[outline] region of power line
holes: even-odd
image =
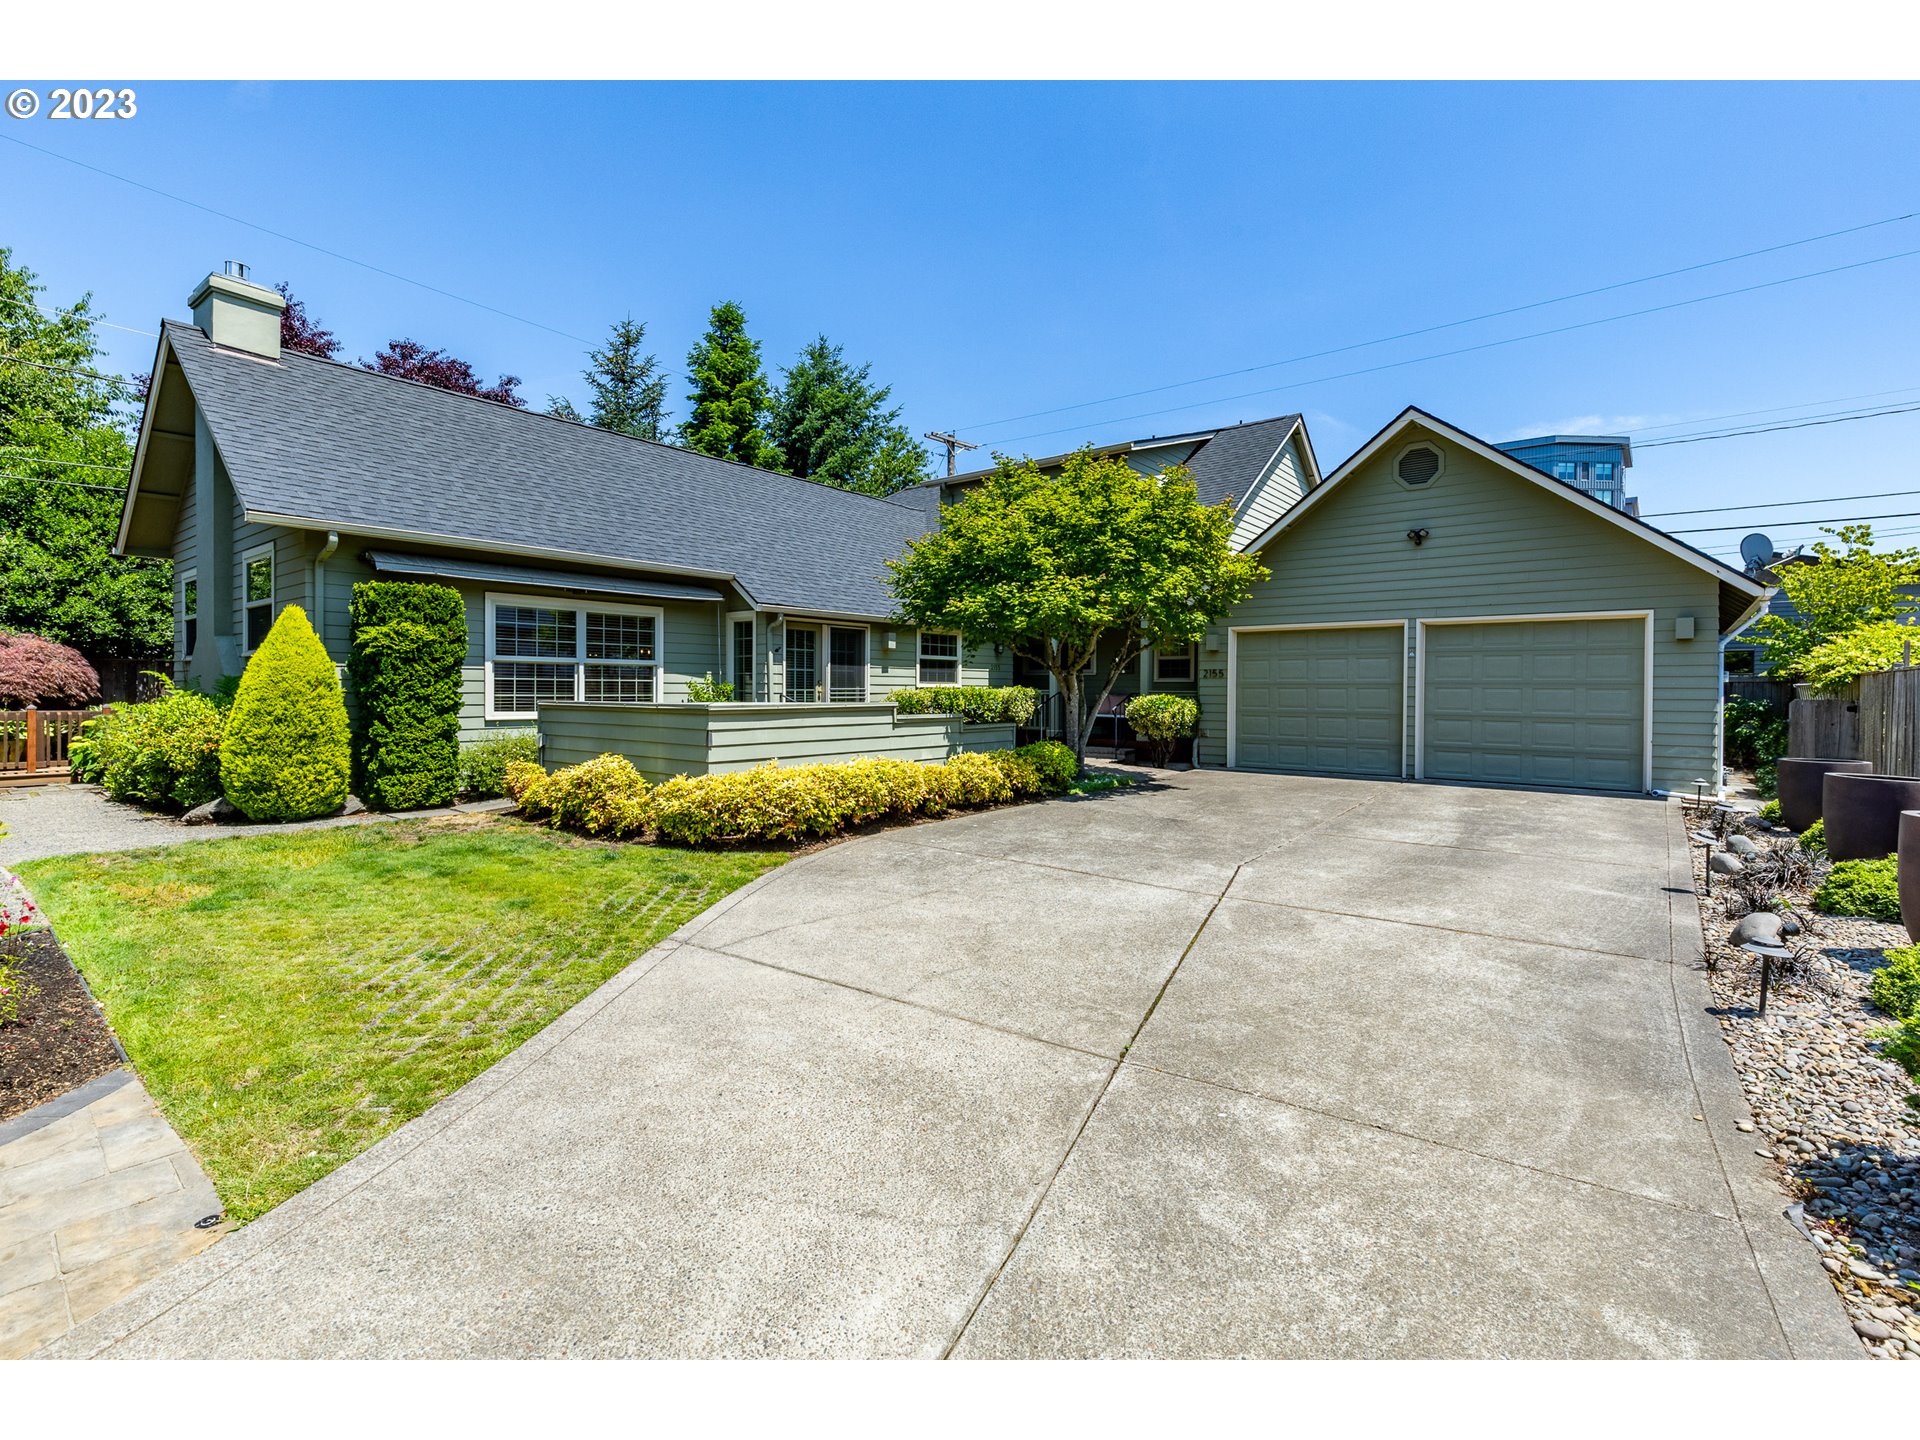
[[[79,317],[88,325],[111,328],[146,337],[157,339],[156,333],[122,325],[89,315]],[[32,302],[15,297],[0,296],[0,303],[12,304],[32,311],[41,318],[51,321],[57,321],[60,317],[50,314]]]
[[[1129,415],[1103,418],[1097,424],[1111,425],[1272,394],[1488,350],[1535,339],[1544,338],[1764,290],[1913,257],[1920,254],[1919,248],[1649,307],[1458,348],[1226,396],[1220,396]],[[1002,446],[1077,430],[1072,425],[1011,437],[998,442]]]
[[[1919,212],[1910,212],[1880,220],[1623,281],[1363,341],[1183,381],[1154,386],[1086,402],[1081,402],[960,427],[967,430],[979,430],[1182,388],[1407,339],[1631,287],[1910,220]]]
[[[1632,427],[1634,435],[1678,428],[1686,425],[1703,424],[1807,408],[1814,405],[1835,404],[1907,394],[1920,389],[1920,385],[1843,397],[1833,397],[1713,416],[1699,417],[1654,425]]]
[[[103,491],[114,493],[124,493],[128,486],[115,486],[45,477],[30,476],[7,473],[0,473],[0,481],[24,481],[33,483]]]
[[[1845,418],[1865,418],[1884,413],[1899,413],[1906,402],[1888,402],[1878,405],[1794,416],[1780,422],[1784,424],[1836,417]],[[1716,437],[1723,434],[1760,433],[1770,426],[1767,422],[1752,422],[1746,425],[1730,427],[1713,427],[1655,441],[1634,441],[1644,449],[1701,437]]]
[[[292,244],[441,296],[579,343],[591,345],[595,342],[534,320],[441,288],[242,218],[18,138],[12,135],[0,134],[0,138],[42,154]]]
[[[117,466],[46,458],[42,459],[33,458],[35,452],[11,447],[0,447],[0,454],[26,459],[32,464],[106,471],[113,473],[126,473],[128,467],[124,465]]]
[[[1695,443],[1803,428],[1809,428],[1920,411],[1920,404],[1824,418],[1820,418],[1650,442],[1638,447],[1642,449],[1659,448],[1663,446]]]
[[[1835,497],[1820,497],[1806,500],[1773,502],[1755,502],[1751,504],[1720,506],[1670,512],[1649,512],[1639,517],[1645,519],[1713,513],[1724,513],[1736,510],[1784,508],[1790,506],[1842,503],[1875,498],[1890,498],[1920,494],[1920,490],[1904,490],[1892,492],[1873,492],[1865,494]],[[1809,524],[1819,522],[1795,522]]]
[[[1885,514],[1850,517],[1828,517],[1823,519],[1799,521],[1794,523],[1805,526],[1846,525],[1882,519],[1920,519],[1920,512],[1894,512]],[[1735,524],[1701,527],[1693,527],[1666,531],[1670,534],[1696,534],[1749,528],[1755,522],[1744,522]]]
[[[125,377],[109,375],[83,368],[56,365],[32,360],[9,353],[0,353],[0,363],[15,363],[51,372],[80,375],[126,386],[132,389],[132,382]]]

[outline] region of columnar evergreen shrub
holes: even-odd
[[[287,821],[308,819],[338,811],[346,799],[352,764],[347,718],[335,668],[301,607],[288,605],[245,667],[220,744],[220,778],[226,797],[250,819]]]
[[[473,798],[494,798],[506,795],[506,769],[515,762],[538,762],[539,740],[535,731],[521,730],[497,732],[460,748],[459,791]]]
[[[354,760],[363,799],[375,809],[414,809],[451,802],[460,786],[459,716],[461,707],[461,667],[468,647],[464,606],[460,593],[447,586],[379,581],[356,584],[351,604],[352,634],[350,665],[358,711]]]

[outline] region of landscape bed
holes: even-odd
[[[1705,885],[1706,848],[1692,846],[1694,884],[1700,905],[1710,986],[1720,1025],[1756,1123],[1756,1152],[1780,1166],[1782,1185],[1804,1205],[1803,1222],[1869,1356],[1920,1360],[1920,1174],[1920,1115],[1907,1102],[1916,1081],[1880,1052],[1880,1039],[1896,1022],[1874,1005],[1868,989],[1888,950],[1909,944],[1902,926],[1870,918],[1816,913],[1807,889],[1790,896],[1794,915],[1807,929],[1790,939],[1797,959],[1773,972],[1765,1019],[1757,1015],[1761,961],[1728,942],[1736,920],[1726,912],[1729,878],[1715,874],[1711,891]],[[1761,829],[1746,832],[1762,845],[1787,841],[1789,831]]]
[[[494,1063],[694,915],[787,858],[785,852],[736,849],[714,853],[586,842],[490,815],[239,837],[145,851],[54,858],[21,864],[19,871],[94,992],[147,1087],[215,1184],[231,1218],[249,1220],[317,1180]]]
[[[0,962],[6,962],[26,989],[17,1020],[0,1027],[0,1122],[25,1112],[117,1067],[121,1062],[110,1028],[53,935],[45,929],[17,931],[0,939]]]

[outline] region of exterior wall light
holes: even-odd
[[[1422,545],[1429,536],[1429,529],[1423,528],[1410,529],[1407,533],[1407,537],[1416,548]]]

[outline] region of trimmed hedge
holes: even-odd
[[[227,798],[252,820],[307,820],[339,810],[346,799],[351,771],[351,750],[347,718],[335,668],[300,606],[286,606],[246,667],[227,718],[219,755],[221,784]]]
[[[349,666],[359,713],[353,758],[363,800],[374,809],[414,809],[447,804],[460,787],[459,716],[462,702],[461,669],[468,646],[464,602],[457,590],[441,585],[376,581],[356,584],[350,609],[353,630]]]
[[[1126,719],[1137,735],[1150,742],[1156,761],[1164,763],[1178,740],[1190,738],[1196,733],[1199,713],[1197,702],[1192,698],[1171,693],[1161,692],[1138,696],[1129,701],[1126,708]]]
[[[981,724],[1010,723],[1023,726],[1032,718],[1039,705],[1039,692],[1029,687],[944,686],[897,690],[888,697],[900,713],[909,715],[942,714],[959,715],[966,723]]]
[[[791,841],[827,837],[873,821],[929,817],[1064,790],[1074,774],[1071,749],[1056,742],[1044,742],[1014,750],[958,755],[940,765],[884,758],[786,767],[770,764],[752,770],[673,779],[651,789],[622,757],[610,755],[548,775],[536,765],[518,760],[505,766],[503,785],[525,816],[600,838],[631,838],[650,831],[662,840],[685,845]]]
[[[475,798],[497,798],[507,794],[505,779],[507,767],[516,762],[538,762],[540,741],[536,732],[529,730],[500,731],[460,747],[459,789],[462,794]]]

